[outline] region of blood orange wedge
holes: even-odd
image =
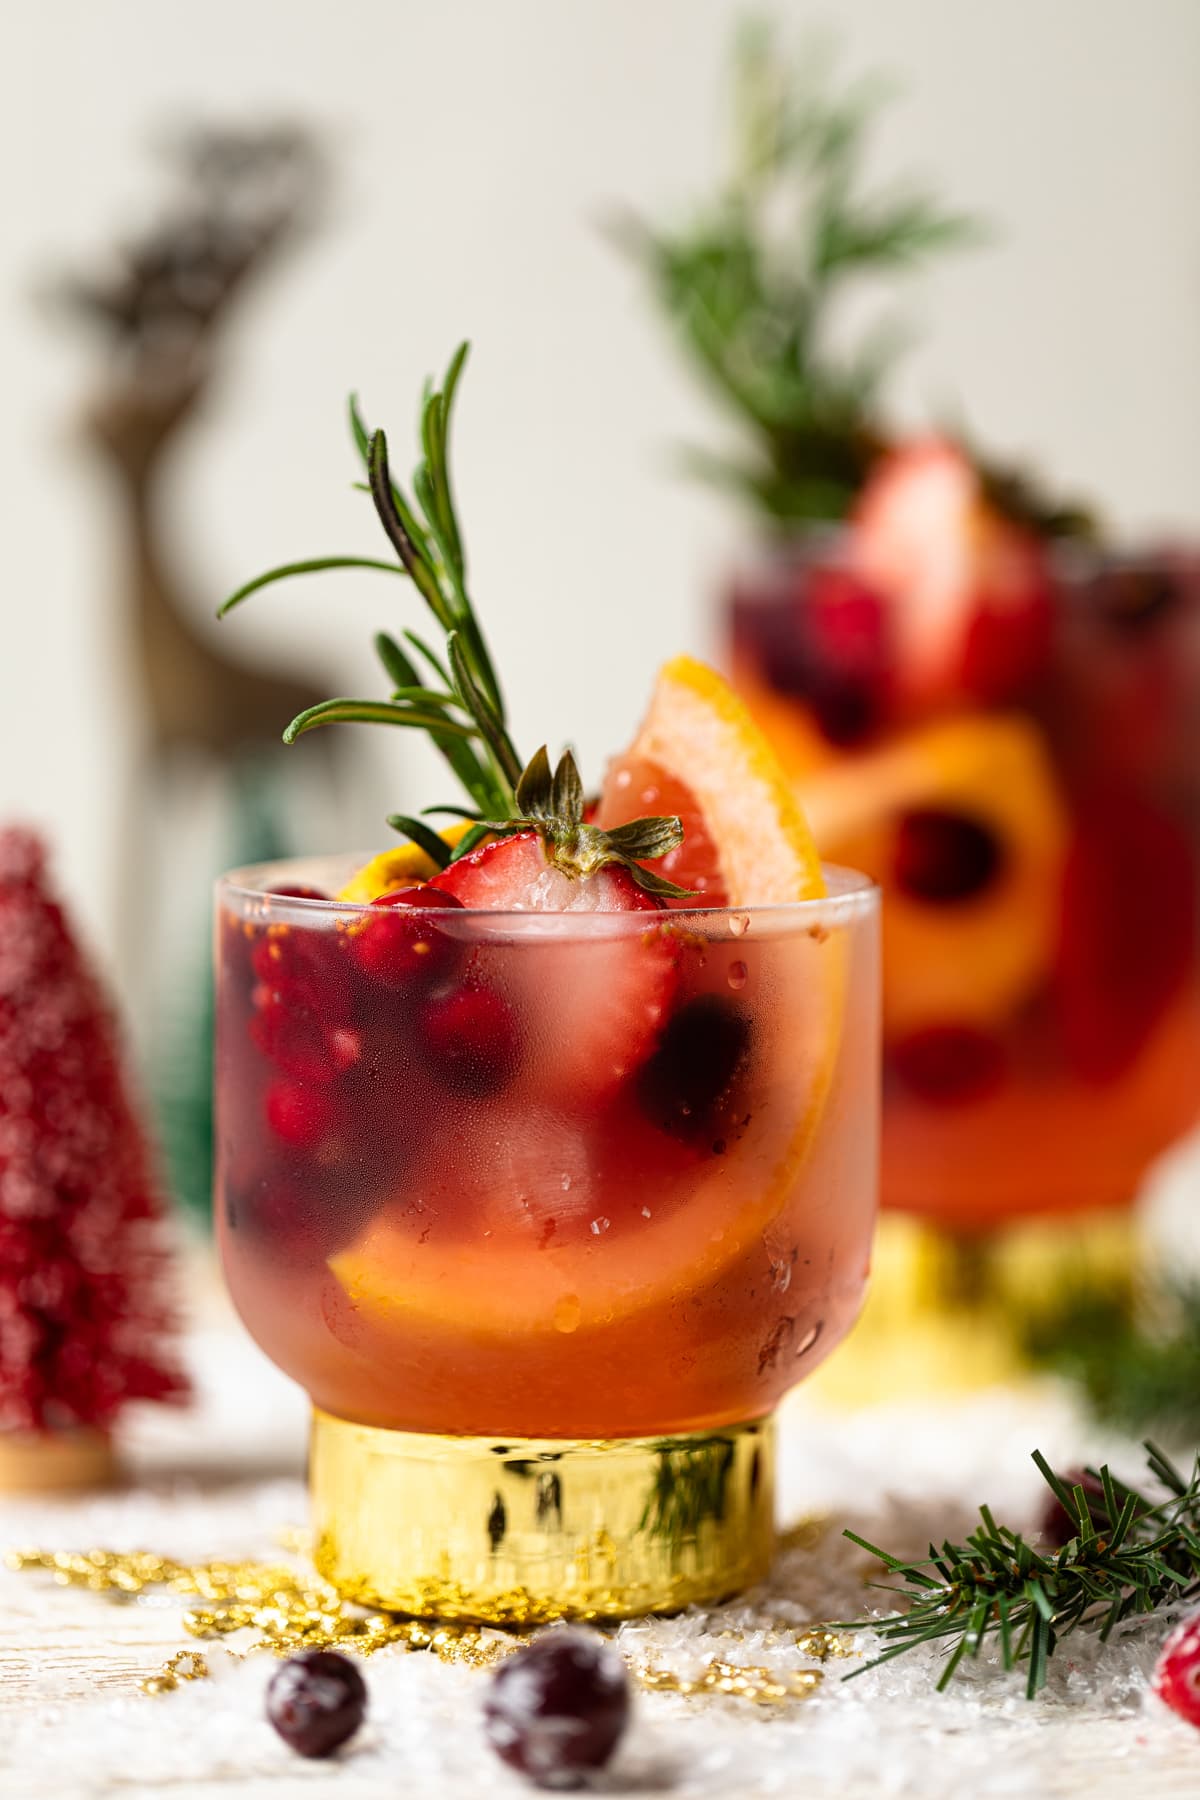
[[[678,813],[685,831],[683,845],[655,864],[666,877],[696,891],[697,899],[673,901],[675,907],[770,905],[819,898],[826,892],[817,850],[792,786],[768,742],[739,697],[718,674],[692,658],[681,655],[662,668],[647,716],[629,749],[611,764],[595,820],[603,829],[621,825],[647,811]]]
[[[560,1111],[539,1121],[532,1095],[465,1128],[452,1191],[398,1194],[329,1266],[353,1305],[386,1330],[422,1336],[442,1330],[478,1339],[602,1330],[709,1288],[745,1256],[766,1255],[762,1234],[803,1236],[802,1178],[837,1064],[845,986],[845,943],[841,932],[773,910],[826,893],[816,851],[790,785],[743,706],[717,674],[683,657],[663,670],[645,723],[628,752],[613,763],[597,818],[608,828],[653,808],[678,812],[686,828],[683,846],[655,867],[704,893],[689,915],[658,915],[677,947],[678,981],[657,1049],[601,1113]],[[446,1220],[446,1232],[413,1230],[413,1217]],[[488,1152],[473,1165],[468,1137]]]
[[[996,714],[949,719],[909,733],[886,747],[816,772],[801,785],[802,796],[820,841],[831,857],[867,871],[884,889],[885,1026],[893,1041],[932,1027],[969,1025],[991,1031],[1021,1008],[1053,966],[1061,925],[1063,876],[1068,840],[1067,813],[1039,728],[1019,715]]]

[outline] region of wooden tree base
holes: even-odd
[[[0,1494],[66,1493],[110,1486],[116,1478],[117,1464],[110,1436],[97,1430],[79,1429],[44,1433],[0,1433]]]

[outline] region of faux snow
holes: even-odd
[[[982,1499],[1007,1523],[1028,1527],[1045,1492],[1028,1456],[1036,1445],[1061,1467],[1106,1457],[1130,1479],[1143,1471],[1137,1446],[1097,1438],[1057,1387],[1029,1389],[835,1415],[800,1394],[782,1416],[781,1520],[820,1520],[780,1557],[768,1584],[723,1609],[622,1625],[615,1639],[631,1663],[694,1678],[711,1658],[788,1674],[819,1669],[823,1678],[810,1697],[766,1707],[722,1696],[637,1692],[634,1729],[599,1787],[606,1793],[711,1797],[995,1796],[1123,1793],[1184,1795],[1200,1791],[1200,1737],[1146,1695],[1146,1679],[1169,1623],[1165,1616],[1104,1646],[1087,1633],[1070,1638],[1052,1663],[1048,1690],[1034,1703],[992,1660],[965,1667],[945,1696],[935,1692],[941,1652],[924,1648],[846,1682],[877,1645],[862,1633],[851,1656],[818,1662],[796,1650],[795,1630],[814,1622],[855,1617],[888,1599],[865,1585],[879,1567],[840,1535],[845,1524],[891,1549],[921,1552],[928,1540],[968,1529]],[[372,1795],[512,1795],[531,1792],[484,1747],[477,1720],[487,1673],[417,1652],[380,1651],[367,1664],[370,1712],[365,1730],[330,1763],[303,1763],[279,1741],[263,1717],[263,1691],[273,1665],[265,1655],[238,1662],[223,1645],[197,1644],[171,1622],[186,1602],[151,1594],[117,1608],[107,1596],[59,1590],[42,1574],[0,1572],[1,1643],[30,1646],[26,1672],[37,1664],[37,1642],[54,1642],[56,1659],[96,1671],[97,1692],[58,1691],[42,1663],[32,1698],[2,1716],[0,1787],[6,1796],[152,1794],[183,1800],[233,1793]],[[149,1549],[188,1561],[217,1556],[278,1558],[280,1531],[304,1523],[304,1491],[298,1479],[174,1483],[153,1473],[132,1492],[71,1502],[0,1504],[0,1547]],[[206,1342],[196,1364],[210,1383],[207,1436],[220,1431],[218,1395],[237,1393],[237,1429],[243,1449],[255,1442],[254,1419],[273,1420],[278,1453],[295,1456],[301,1409],[233,1337]],[[201,1649],[213,1676],[151,1699],[136,1685],[176,1648]]]

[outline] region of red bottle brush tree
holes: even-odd
[[[45,883],[43,846],[31,832],[14,827],[0,832],[0,1435],[0,1460],[9,1433],[105,1432],[130,1400],[180,1400],[187,1388],[174,1348],[175,1321],[163,1200],[144,1133],[127,1090],[115,1020],[99,984],[75,942],[62,908]]]

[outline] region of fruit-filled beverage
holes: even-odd
[[[514,1622],[671,1609],[734,1591],[764,1574],[773,1548],[772,1409],[849,1330],[864,1292],[878,1179],[878,892],[866,877],[823,868],[792,789],[761,733],[721,677],[684,656],[662,669],[644,723],[589,797],[571,753],[518,756],[497,671],[472,602],[446,458],[462,351],[424,405],[416,508],[391,478],[385,438],[351,415],[375,510],[398,561],[324,557],[276,570],[233,595],[230,606],[282,576],[350,566],[407,575],[446,638],[441,652],[412,630],[375,639],[390,697],[324,701],[291,723],[286,739],[335,721],[378,722],[425,732],[457,781],[463,800],[388,819],[402,841],[370,858],[245,869],[220,883],[216,905],[218,1231],[229,1284],[244,1321],[270,1356],[309,1391],[315,1410],[310,1466],[316,1565],[345,1594],[403,1612]],[[569,705],[576,683],[560,679],[546,693]]]
[[[884,888],[884,1202],[967,1234],[1026,1216],[1128,1206],[1150,1161],[1188,1128],[1200,1110],[1200,966],[1197,929],[1200,858],[1200,564],[1181,557],[1052,559],[1034,537],[990,508],[960,454],[945,444],[898,452],[874,478],[847,533],[764,568],[738,586],[729,611],[735,680],[795,781],[822,853],[866,869]]]
[[[711,911],[609,910],[478,912],[456,904],[357,907],[290,896],[299,887],[343,885],[327,868],[250,870],[223,883],[219,903],[217,1095],[220,1241],[233,1298],[260,1345],[336,1417],[401,1431],[587,1438],[662,1436],[761,1417],[838,1342],[859,1310],[873,1214],[874,1151],[869,1122],[875,1047],[872,893],[860,879],[834,875],[829,897],[793,907]],[[541,863],[540,847],[509,842],[502,849]]]

